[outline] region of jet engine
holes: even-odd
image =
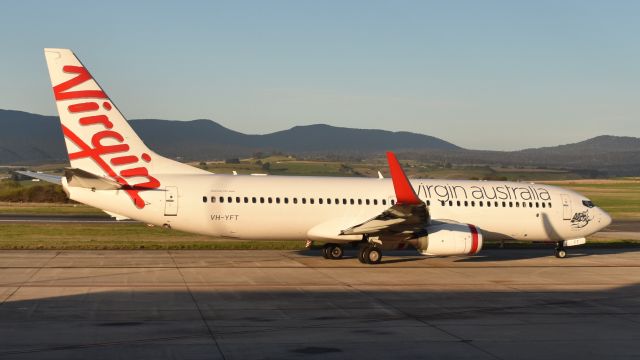
[[[457,255],[476,254],[481,250],[483,242],[483,237],[480,229],[475,226],[470,224],[452,223],[443,223],[429,226],[425,228],[423,233],[418,237],[410,241],[422,255]]]

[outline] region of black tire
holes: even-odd
[[[344,251],[341,245],[331,244],[327,251],[327,255],[329,259],[333,260],[337,260],[342,259],[343,255],[344,255]]]
[[[555,252],[555,256],[558,258],[565,258],[567,254],[565,250],[563,249],[557,249]]]
[[[377,264],[381,263],[382,256],[382,252],[381,251],[378,247],[374,246],[368,246],[364,254],[364,258],[367,264]]]
[[[365,254],[368,247],[368,245],[363,245],[359,248],[358,253],[358,259],[360,263],[364,264],[368,263],[366,261]]]
[[[328,259],[330,258],[329,253],[330,249],[332,244],[325,244],[322,249],[322,252],[323,258]]]

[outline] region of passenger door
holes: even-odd
[[[570,198],[569,196],[565,194],[561,194],[562,203],[563,209],[563,219],[566,220],[571,220],[572,216],[571,207],[571,203]]]

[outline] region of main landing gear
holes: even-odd
[[[558,258],[565,258],[567,254],[564,248],[564,243],[562,242],[557,242],[556,245],[555,252],[555,256]]]
[[[337,260],[342,258],[344,254],[344,251],[342,246],[337,244],[327,243],[329,244],[325,244],[322,250],[323,257],[326,259]]]
[[[381,263],[382,255],[382,250],[379,243],[375,241],[369,242],[369,238],[365,238],[361,241],[355,244],[359,244],[358,257],[359,261],[364,264],[377,264]],[[343,258],[344,254],[344,249],[342,245],[331,243],[326,243],[322,249],[322,254],[325,259],[337,260]]]
[[[382,252],[379,246],[375,243],[365,243],[360,246],[358,254],[358,258],[361,263],[366,264],[380,264],[382,257]]]

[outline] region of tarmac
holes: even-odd
[[[570,248],[567,259],[554,258],[550,249],[490,249],[472,257],[423,258],[412,252],[387,252],[381,265],[360,265],[351,249],[344,260],[324,260],[317,251],[0,251],[0,359],[392,359],[640,359],[640,248]]]

